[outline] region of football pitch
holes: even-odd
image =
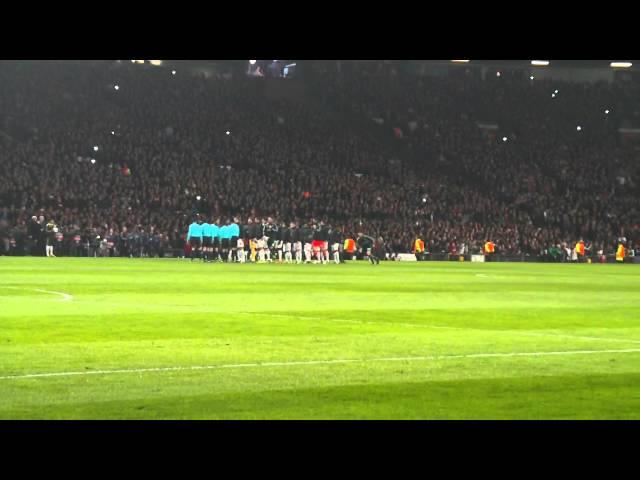
[[[635,265],[425,262],[415,263],[386,262],[374,267],[362,261],[342,265],[210,264],[174,259],[4,258],[0,258],[0,419],[640,419],[640,268]]]

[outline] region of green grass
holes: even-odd
[[[344,265],[205,265],[181,260],[117,259],[9,258],[0,258],[0,419],[623,419],[640,418],[640,269],[633,265],[588,265],[433,263],[384,263],[375,268],[363,262]],[[24,377],[31,374],[81,372],[76,375]],[[112,371],[168,368],[166,371]],[[74,296],[70,302],[55,291]]]

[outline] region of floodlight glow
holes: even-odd
[[[531,65],[538,66],[547,66],[549,65],[549,61],[543,60],[532,60],[531,63]]]
[[[632,66],[632,63],[630,62],[611,62],[610,65],[611,67],[616,68],[628,68]]]
[[[145,60],[132,60],[136,63],[140,64],[144,64],[145,62]]]
[[[157,66],[161,66],[163,62],[161,61],[163,60],[149,60],[149,63],[152,65]]]
[[[252,66],[253,65],[256,63],[256,60],[249,60],[249,62]]]
[[[451,60],[451,62],[456,63],[467,63],[471,61],[469,60]]]

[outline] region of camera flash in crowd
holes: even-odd
[[[111,131],[111,135],[115,135],[115,131]]]
[[[501,72],[499,71],[497,71],[496,74],[497,77],[500,77],[501,76]]]
[[[502,141],[505,142],[507,142],[508,139],[505,135],[503,138],[502,136]]]
[[[171,74],[172,72],[172,75],[176,75],[176,70],[172,70]]]
[[[230,131],[227,130],[226,133],[226,135],[230,135]]]
[[[117,90],[119,90],[119,85],[114,85],[114,89]]]
[[[581,131],[582,129],[582,127],[581,126],[577,126],[577,131]]]
[[[605,114],[609,114],[610,110],[606,109],[604,112]]]
[[[92,164],[95,164],[96,162],[97,161],[93,158],[90,160]]]
[[[530,76],[530,80],[534,80],[535,77],[532,75]]]
[[[196,198],[196,200],[200,201],[201,200],[201,196],[199,195],[197,195]]]
[[[97,145],[93,147],[93,149],[96,153],[99,149],[99,148]]]

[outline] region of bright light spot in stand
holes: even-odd
[[[230,131],[226,131],[226,135],[230,135]]]
[[[99,148],[98,146],[94,146],[93,149],[96,153],[99,149]]]
[[[499,77],[501,76],[501,72],[499,70],[497,73],[496,71],[496,76]]]
[[[607,114],[611,113],[610,112],[610,110],[606,109],[604,113]]]
[[[581,126],[577,126],[577,131],[581,131],[582,129],[582,127]]]
[[[556,89],[554,92],[556,94],[560,93],[558,92],[560,91]]]
[[[553,98],[557,97],[556,96],[556,94],[554,93],[550,96]]]
[[[422,202],[425,203],[427,202],[427,199],[426,198],[422,198]]]
[[[249,62],[252,66],[253,65],[256,63],[256,60],[249,60]]]
[[[530,80],[534,80],[534,76],[532,74],[530,77]]]
[[[95,164],[96,162],[96,160],[92,158],[91,160],[90,160],[92,164]]]
[[[114,89],[117,90],[119,90],[119,85],[114,85]]]
[[[111,135],[115,135],[115,131],[111,131]]]
[[[176,74],[176,70],[172,70],[171,74],[172,72],[172,75],[174,75]]]
[[[199,194],[197,197],[196,195],[196,200],[200,201],[201,200],[201,196]]]
[[[611,62],[610,65],[611,67],[616,68],[628,68],[632,66],[632,63],[630,62]]]
[[[507,142],[508,138],[505,136],[506,137],[502,137],[502,141],[505,142]]]

